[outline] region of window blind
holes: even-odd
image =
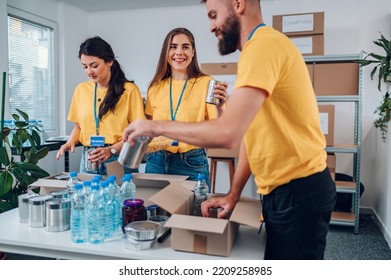
[[[16,108],[26,112],[32,120],[42,120],[46,131],[54,131],[56,119],[55,112],[55,82],[54,59],[54,33],[53,28],[12,15],[8,15],[8,33],[9,55],[9,95],[10,113],[16,113]]]

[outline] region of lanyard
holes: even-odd
[[[257,29],[261,27],[266,26],[264,23],[262,23],[258,25],[253,29],[248,38],[248,40],[250,40]]]
[[[94,94],[94,117],[95,121],[96,135],[99,135],[98,126],[99,128],[99,115],[97,115],[96,107],[97,103],[96,98],[97,100],[97,83],[95,83]]]
[[[182,89],[182,91],[176,107],[175,112],[173,112],[172,105],[172,79],[170,76],[170,108],[171,120],[175,121],[178,110],[180,104],[185,90],[187,85],[188,80],[186,80]]]

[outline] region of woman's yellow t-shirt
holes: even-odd
[[[172,111],[173,115],[178,107],[175,120],[177,121],[190,122],[199,122],[216,118],[217,116],[217,110],[215,105],[212,105],[205,102],[207,93],[208,82],[213,78],[209,76],[204,76],[197,78],[193,78],[187,81],[179,107],[178,102],[186,80],[172,80]],[[155,85],[150,88],[147,94],[147,101],[145,110],[145,114],[151,116],[153,120],[171,120],[170,105],[170,79],[168,78]],[[188,143],[179,142],[177,147],[170,147],[165,150],[175,153],[178,152],[183,153],[200,147],[187,144]]]
[[[134,83],[126,82],[124,86],[125,90],[118,102],[113,113],[110,109],[99,121],[99,125],[98,130],[100,135],[105,137],[105,144],[114,144],[120,141],[124,130],[128,125],[130,123],[138,119],[145,119],[143,101],[139,89]],[[75,89],[68,116],[68,120],[79,124],[81,129],[79,140],[83,146],[90,146],[90,137],[96,135],[96,127],[94,115],[94,93],[95,83],[91,81],[87,81],[79,84]],[[99,105],[104,98],[108,90],[97,87],[97,93],[96,112],[99,113]]]

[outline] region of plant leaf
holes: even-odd
[[[2,171],[0,174],[0,196],[2,196],[7,193],[11,191],[14,179],[13,181],[13,179],[12,175],[7,171]]]
[[[10,163],[10,159],[5,146],[1,147],[0,148],[0,163],[6,166],[8,166]]]
[[[29,117],[25,112],[21,110],[16,108],[16,110],[23,118],[27,123],[29,121]]]

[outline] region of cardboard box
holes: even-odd
[[[334,105],[318,105],[320,116],[320,120],[321,128],[326,139],[326,145],[329,146],[333,146],[334,144],[334,125],[335,109]]]
[[[176,250],[212,255],[229,256],[241,224],[259,229],[260,223],[261,208],[259,199],[241,198],[231,215],[229,220],[191,216],[193,200],[194,196],[192,191],[196,182],[186,180],[187,176],[148,174],[137,173],[133,175],[136,186],[136,197],[143,199],[146,206],[150,204],[156,204],[171,214],[169,219],[164,226],[172,228],[171,243],[171,247]],[[62,181],[51,178],[38,180],[34,186],[40,186],[42,191],[49,191],[48,187],[65,188],[66,181]]]
[[[313,35],[324,34],[324,12],[316,12],[312,13],[287,14],[283,15],[273,15],[273,28],[289,36],[308,35]]]
[[[310,35],[308,36],[288,36],[291,40],[296,46],[302,54],[303,55],[323,55],[324,53],[324,35]]]
[[[150,200],[172,214],[164,226],[172,229],[171,244],[171,248],[176,250],[204,254],[224,256],[229,256],[238,232],[240,224],[256,228],[259,228],[260,224],[261,207],[259,199],[241,198],[238,202],[229,219],[221,219],[197,217],[189,215],[191,211],[193,199],[193,192],[188,188],[184,187],[182,183],[174,182],[150,198]]]
[[[44,195],[48,194],[53,191],[64,190],[66,189],[66,185],[68,181],[69,177],[69,173],[68,172],[64,172],[58,174],[52,175],[38,180],[30,185],[29,188],[30,190],[38,188],[41,188],[39,194]],[[79,172],[77,176],[79,181],[91,180],[92,179],[94,175],[90,174],[80,174]]]
[[[329,169],[332,177],[335,182],[336,165],[336,158],[335,153],[327,153],[327,158],[326,162]]]
[[[349,63],[334,63],[314,64],[314,70],[313,83],[316,96],[317,95],[358,95],[359,91],[359,65],[356,63],[347,62]]]

